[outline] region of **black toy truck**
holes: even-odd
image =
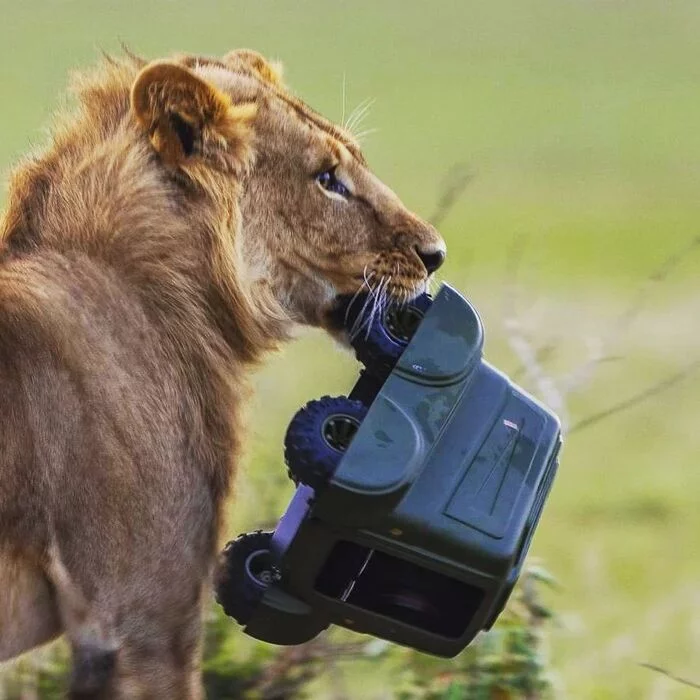
[[[279,645],[307,642],[332,623],[436,655],[452,657],[464,649],[480,630],[489,628],[501,612],[516,581],[558,465],[560,426],[557,417],[482,359],[483,328],[475,309],[453,289],[445,284],[433,300],[426,294],[407,305],[389,308],[353,343],[364,369],[350,396],[311,401],[292,419],[285,440],[285,459],[297,489],[274,531],[244,534],[226,546],[216,584],[217,598],[227,614],[237,620],[250,636]]]

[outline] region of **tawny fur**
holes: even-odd
[[[220,60],[183,56],[150,64],[134,56],[108,60],[97,71],[77,77],[78,111],[63,118],[46,152],[25,161],[12,176],[7,210],[0,226],[0,662],[66,633],[76,664],[71,691],[75,697],[179,699],[200,697],[201,618],[241,438],[240,409],[245,399],[247,370],[302,324],[323,327],[334,333],[329,312],[337,295],[357,292],[365,280],[384,280],[388,293],[402,300],[423,290],[428,274],[417,251],[432,252],[445,247],[437,233],[412,213],[369,170],[352,136],[314,112],[284,88],[279,70],[253,51],[235,51]],[[353,192],[347,202],[331,197],[316,184],[315,174],[332,167]]]

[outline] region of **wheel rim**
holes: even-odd
[[[324,423],[322,429],[322,433],[324,440],[329,447],[339,452],[344,452],[349,446],[359,427],[360,423],[357,419],[351,416],[343,414],[338,414],[329,417]]]
[[[393,306],[388,308],[384,317],[384,325],[388,333],[393,340],[402,343],[408,343],[416,331],[424,316],[423,312],[411,305],[405,305],[403,306]]]
[[[250,554],[246,560],[245,567],[249,576],[258,584],[265,587],[271,585],[277,579],[276,571],[270,559],[270,554],[269,550],[261,549]]]

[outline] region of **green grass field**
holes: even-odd
[[[488,359],[510,372],[519,369],[504,332],[504,311],[516,303],[517,317],[534,344],[556,347],[546,366],[556,380],[585,362],[591,342],[616,336],[612,357],[567,403],[573,422],[621,400],[700,359],[700,249],[687,249],[700,230],[700,6],[696,0],[562,0],[322,2],[136,0],[0,0],[0,165],[5,168],[44,138],[42,133],[64,87],[68,71],[97,61],[100,50],[119,51],[119,41],[153,59],[178,50],[216,54],[245,45],[285,61],[288,83],[311,104],[335,120],[345,114],[364,99],[376,100],[362,128],[378,129],[365,139],[365,153],[377,172],[417,211],[430,217],[451,166],[463,162],[475,176],[441,227],[450,251],[441,275],[473,298],[486,320]],[[697,427],[700,385],[699,372],[630,410],[572,434],[565,447],[561,470],[532,549],[562,584],[550,602],[562,614],[552,639],[552,657],[569,698],[694,698],[699,694],[638,665],[646,660],[700,683],[700,431]],[[256,377],[257,395],[249,420],[253,438],[231,516],[231,531],[273,521],[291,494],[281,460],[281,438],[290,416],[307,399],[348,388],[356,368],[351,359],[314,334],[295,343]],[[364,664],[347,670],[348,697],[371,700],[386,697],[391,672]],[[639,314],[623,333],[619,319],[647,283],[651,290]],[[671,255],[687,250],[664,281],[647,282]],[[511,284],[512,259],[522,250],[516,287]],[[250,644],[241,638],[235,654],[249,654]]]

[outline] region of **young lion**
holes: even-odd
[[[444,258],[445,245],[434,229],[411,212],[370,172],[355,140],[342,128],[327,121],[286,90],[275,67],[252,51],[234,51],[220,60],[186,56],[148,64],[133,56],[109,61],[99,70],[78,80],[79,110],[57,130],[47,151],[20,166],[11,180],[8,208],[0,227],[0,662],[65,633],[73,651],[72,698],[200,698],[201,614],[214,561],[222,513],[241,440],[238,416],[249,368],[300,324],[322,327],[339,336],[332,311],[340,296],[356,293],[366,282],[403,301],[419,293]]]

